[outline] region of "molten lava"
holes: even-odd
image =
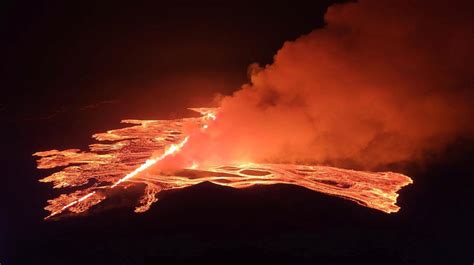
[[[145,191],[134,212],[144,212],[157,200],[156,196],[160,191],[187,187],[206,181],[235,188],[243,188],[255,185],[268,185],[280,183],[298,185],[316,191],[337,196],[354,201],[358,204],[388,213],[397,212],[400,208],[396,205],[397,191],[412,182],[410,178],[401,174],[389,172],[381,172],[377,173],[349,170],[323,166],[279,164],[233,163],[216,166],[202,166],[196,163],[170,173],[152,171],[150,168],[166,158],[175,155],[185,146],[191,136],[184,133],[184,125],[192,124],[205,131],[216,118],[217,110],[207,108],[194,108],[203,116],[196,118],[187,118],[172,120],[124,120],[123,123],[134,124],[133,126],[92,135],[95,139],[104,143],[90,145],[90,152],[82,152],[76,149],[70,149],[61,151],[53,150],[34,153],[38,158],[38,168],[45,169],[64,167],[62,170],[40,180],[42,182],[53,182],[54,188],[85,187],[69,194],[63,194],[56,198],[48,201],[49,205],[44,208],[50,212],[48,218],[66,211],[77,213],[83,212],[107,198],[109,190],[120,187],[128,187],[137,183],[145,184]]]

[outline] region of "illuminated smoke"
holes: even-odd
[[[374,0],[330,6],[325,16],[327,25],[295,40],[286,42],[276,55],[272,64],[261,67],[253,65],[249,69],[251,81],[231,96],[222,98],[219,120],[208,132],[191,140],[183,154],[194,159],[198,157],[204,161],[268,161],[318,163],[372,169],[394,163],[408,161],[421,161],[425,153],[436,153],[458,137],[471,137],[473,132],[472,117],[474,56],[473,23],[471,9],[461,3],[443,5],[421,1],[387,1]]]
[[[473,132],[471,104],[474,100],[472,89],[474,65],[474,38],[471,8],[460,2],[445,6],[431,2],[411,1],[381,1],[374,0],[331,6],[326,15],[327,25],[295,40],[285,43],[275,56],[273,64],[262,67],[253,64],[249,69],[251,81],[232,95],[222,98],[216,119],[212,110],[197,109],[204,117],[161,121],[126,120],[136,126],[111,131],[93,136],[98,140],[111,142],[90,145],[90,152],[72,150],[37,152],[39,168],[66,167],[41,181],[53,182],[56,188],[79,187],[83,189],[51,199],[46,209],[55,215],[67,210],[76,213],[82,212],[99,203],[107,197],[107,191],[117,186],[127,187],[137,183],[146,184],[145,193],[135,211],[144,212],[158,199],[154,196],[163,190],[183,188],[204,181],[239,188],[253,185],[282,183],[299,185],[314,190],[350,199],[360,204],[389,213],[399,211],[396,205],[397,191],[413,181],[406,176],[395,173],[373,173],[313,165],[324,164],[371,169],[405,161],[421,161],[425,153],[438,152],[458,137],[472,137]],[[173,143],[180,151],[173,155],[163,156]]]
[[[34,153],[38,158],[38,168],[47,168],[64,167],[59,171],[41,180],[43,182],[53,182],[55,188],[74,187],[78,189],[74,192],[62,195],[48,201],[49,205],[44,208],[50,212],[46,219],[66,212],[81,213],[106,199],[113,189],[125,188],[138,183],[145,185],[144,193],[134,212],[145,212],[157,200],[156,195],[164,190],[179,189],[207,181],[215,184],[237,188],[243,188],[255,185],[289,184],[301,186],[312,190],[352,200],[361,205],[388,213],[397,212],[400,207],[396,205],[398,190],[413,182],[410,178],[401,174],[389,172],[375,173],[341,169],[332,167],[288,164],[227,163],[216,166],[207,166],[198,162],[175,159],[193,136],[212,127],[219,120],[214,109],[192,109],[199,112],[203,117],[171,120],[127,120],[123,122],[137,125],[93,135],[97,140],[108,142],[90,145],[90,153],[72,149],[61,151],[54,150]]]

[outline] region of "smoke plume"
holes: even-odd
[[[405,161],[420,161],[426,153],[436,153],[458,137],[471,137],[473,132],[472,117],[474,62],[474,41],[472,11],[466,4],[447,2],[443,4],[421,1],[391,1],[367,0],[356,3],[339,4],[330,7],[325,16],[326,26],[292,41],[287,41],[274,57],[274,63],[262,67],[254,64],[249,67],[250,82],[232,95],[220,99],[221,110],[216,121],[204,132],[193,136],[183,152],[187,159],[202,161],[257,161],[322,163],[340,165],[349,163],[367,169]]]

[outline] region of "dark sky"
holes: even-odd
[[[2,171],[0,228],[0,264],[161,264],[176,261],[187,263],[202,260],[217,264],[253,262],[280,264],[360,264],[471,264],[474,260],[472,252],[474,248],[472,193],[474,145],[471,141],[459,140],[434,162],[424,168],[411,165],[406,173],[415,180],[415,184],[403,190],[399,200],[402,211],[395,215],[388,215],[358,206],[350,202],[286,185],[239,190],[231,190],[206,183],[195,187],[167,194],[147,214],[135,215],[131,207],[109,210],[101,209],[89,215],[49,222],[43,222],[45,201],[61,193],[36,180],[52,172],[36,170],[32,152],[49,149],[84,148],[91,142],[91,134],[120,126],[119,121],[125,118],[170,118],[189,114],[184,108],[211,104],[215,93],[230,94],[247,81],[247,66],[252,63],[268,64],[285,41],[292,40],[323,25],[323,14],[331,1],[246,2],[208,1],[177,1],[119,4],[114,1],[78,2],[64,1],[11,1],[3,3],[0,12],[1,59],[0,70],[0,119],[2,123]]]
[[[3,56],[2,85],[8,95],[1,102],[6,110],[13,110],[16,116],[31,116],[29,109],[35,109],[34,115],[47,115],[66,106],[96,103],[103,100],[120,100],[121,115],[155,116],[157,112],[178,110],[190,105],[209,104],[214,93],[230,93],[247,81],[246,70],[249,64],[256,62],[263,64],[271,63],[273,56],[286,40],[292,40],[323,25],[323,14],[330,1],[318,1],[296,4],[291,2],[273,3],[230,3],[218,1],[176,1],[120,4],[108,1],[90,4],[56,1],[22,2],[7,3],[3,10],[2,21]]]

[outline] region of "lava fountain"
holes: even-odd
[[[202,115],[196,118],[186,118],[171,120],[123,120],[122,123],[132,124],[132,126],[96,134],[92,137],[103,143],[90,144],[88,153],[77,149],[53,150],[35,153],[39,169],[49,169],[59,167],[63,169],[39,181],[44,182],[52,182],[55,188],[78,187],[77,191],[67,194],[63,194],[56,198],[48,201],[49,205],[44,208],[51,213],[45,219],[65,212],[82,213],[107,198],[109,190],[121,187],[129,187],[140,183],[145,185],[144,193],[135,209],[135,212],[145,212],[157,199],[159,191],[183,188],[207,181],[215,184],[237,188],[246,188],[254,185],[289,184],[301,186],[319,192],[351,200],[361,205],[388,213],[396,212],[401,208],[395,204],[399,190],[413,181],[403,174],[388,172],[371,172],[357,171],[325,166],[308,165],[259,163],[247,162],[232,163],[215,166],[200,165],[195,162],[171,172],[150,170],[155,165],[166,158],[174,156],[184,147],[192,135],[185,132],[184,127],[190,124],[202,131],[207,130],[218,116],[218,110],[209,108],[191,108]]]

